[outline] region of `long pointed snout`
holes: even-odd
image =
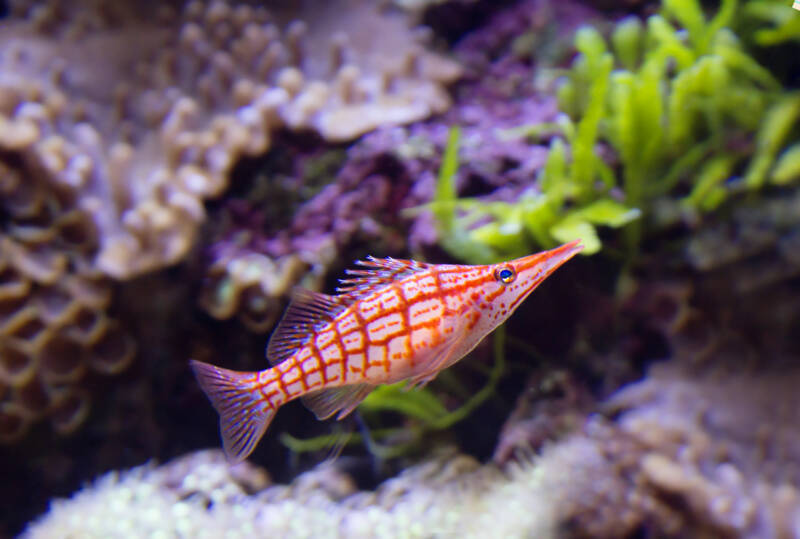
[[[575,240],[550,250],[541,252],[517,259],[511,262],[518,274],[522,275],[529,270],[535,270],[538,274],[536,279],[540,282],[546,278],[567,261],[584,249],[581,240]]]

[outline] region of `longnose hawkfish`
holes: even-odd
[[[439,372],[461,359],[487,335],[503,322],[540,283],[583,248],[578,240],[560,247],[507,262],[490,265],[437,265],[408,260],[370,258],[356,263],[366,269],[346,270],[350,278],[342,280],[335,296],[299,290],[274,332],[267,349],[267,358],[274,367],[255,372],[236,372],[197,361],[190,361],[200,385],[220,415],[220,427],[224,448],[229,460],[237,462],[249,456],[281,405],[299,397],[320,420],[336,415],[339,420],[353,411],[375,386],[408,380],[410,387],[420,387],[431,381]]]

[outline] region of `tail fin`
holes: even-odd
[[[220,430],[226,455],[229,460],[234,463],[242,461],[251,453],[273,419],[276,410],[263,401],[260,393],[252,384],[256,373],[246,372],[237,372],[220,368],[191,359],[190,364],[201,387],[207,395],[220,416]]]

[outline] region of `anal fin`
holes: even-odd
[[[327,419],[338,412],[337,421],[350,414],[366,397],[372,390],[374,386],[370,384],[363,383],[361,384],[349,385],[316,391],[301,397],[303,404],[314,413],[319,420]]]

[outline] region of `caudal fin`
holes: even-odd
[[[226,455],[229,460],[234,463],[244,460],[253,450],[273,418],[276,410],[262,400],[261,394],[253,384],[255,373],[247,372],[238,372],[220,368],[192,359],[190,364],[201,387],[220,416],[220,430]]]

